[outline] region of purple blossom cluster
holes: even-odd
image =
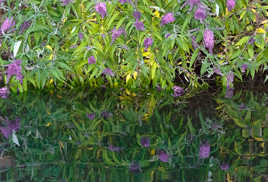
[[[126,34],[124,29],[122,28],[117,28],[119,29],[114,28],[112,31],[112,42],[113,42],[119,37],[123,34]]]
[[[6,18],[2,24],[0,30],[1,28],[1,33],[3,34],[7,32],[9,30],[14,26],[15,26],[15,21],[13,17],[9,17],[11,18]]]
[[[14,60],[13,62],[9,64],[7,69],[6,72],[7,77],[7,81],[8,83],[10,79],[13,75],[17,77],[15,78],[20,81],[21,85],[23,80],[23,79],[21,64],[22,61],[20,60]]]
[[[206,143],[201,144],[199,150],[199,158],[202,159],[208,158],[210,154],[210,145],[207,141]]]
[[[13,131],[18,131],[20,127],[20,119],[18,118],[14,120],[10,120],[6,119],[4,121],[4,126],[1,126],[0,129],[1,132],[6,139],[8,139],[10,135],[11,135]]]
[[[102,2],[100,2],[96,4],[95,8],[96,12],[98,12],[101,16],[103,19],[107,14],[106,3]]]

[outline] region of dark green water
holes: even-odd
[[[142,181],[202,182],[209,181],[222,182],[226,181],[257,182],[263,182],[268,181],[268,98],[266,94],[255,94],[247,91],[241,92],[235,91],[233,96],[228,99],[224,93],[212,94],[202,93],[192,97],[186,94],[174,99],[171,94],[165,94],[161,92],[153,92],[149,93],[121,91],[110,91],[103,90],[69,93],[36,93],[13,96],[0,100],[1,127],[7,128],[7,124],[19,119],[19,128],[13,131],[7,138],[0,134],[0,181],[24,181],[75,182],[94,181],[103,182],[110,181],[115,182]]]

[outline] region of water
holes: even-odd
[[[0,133],[0,181],[79,181],[125,181],[170,181],[174,182],[205,181],[227,182],[234,181],[253,181],[260,182],[268,180],[268,103],[266,94],[257,94],[247,91],[236,91],[231,98],[227,98],[224,92],[214,94],[202,93],[193,97],[187,94],[175,99],[172,95],[159,92],[137,92],[125,90],[115,91],[102,90],[92,91],[49,93],[31,93],[15,96],[0,100],[0,112],[2,128],[7,128],[13,124],[14,131],[6,138]],[[15,128],[17,118],[19,127]]]

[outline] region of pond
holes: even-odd
[[[174,98],[172,94],[157,91],[145,92],[122,89],[118,90],[108,90],[104,88],[97,90],[93,90],[70,92],[37,91],[19,95],[0,100],[0,132],[0,181],[48,181],[52,182],[91,181],[106,182],[133,181],[197,182],[209,181],[222,182],[250,181],[259,182],[268,181],[268,98],[266,94],[258,94],[248,91],[236,91],[230,94],[220,93],[200,93],[195,96],[185,95]]]

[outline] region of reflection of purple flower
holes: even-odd
[[[115,152],[119,152],[121,150],[120,147],[112,146],[114,145],[109,145],[108,149],[111,151]]]
[[[160,25],[162,26],[166,24],[171,23],[175,21],[175,19],[173,15],[173,13],[168,13],[166,14],[162,17]]]
[[[69,4],[69,3],[73,1],[71,0],[62,0],[62,4],[65,6]]]
[[[125,30],[122,28],[117,28],[119,29],[114,28],[112,31],[112,42],[114,42],[120,35],[124,33],[125,35]]]
[[[236,3],[235,0],[227,0],[227,9],[230,11],[234,8]]]
[[[15,60],[10,64],[9,64],[6,72],[7,76],[7,82],[9,82],[9,81],[11,77],[11,76],[15,75],[18,81],[19,79],[22,85],[23,77],[23,76],[21,72],[21,60]]]
[[[167,153],[165,151],[161,150],[158,155],[158,159],[163,162],[168,162],[169,157]]]
[[[131,172],[140,172],[141,170],[140,166],[137,162],[133,162],[129,165],[131,166],[129,167]]]
[[[206,16],[206,10],[203,8],[199,6],[197,10],[195,12],[194,16],[196,20],[200,20],[201,23],[205,20]]]
[[[144,147],[149,147],[150,145],[150,139],[147,137],[142,137],[140,140],[141,145]]]
[[[88,112],[87,116],[90,120],[94,120],[95,116],[95,113],[91,113],[89,114]]]
[[[141,16],[141,13],[138,11],[134,11],[133,15],[137,21],[138,20],[139,20]]]
[[[190,12],[192,9],[195,5],[199,5],[200,4],[200,0],[188,0],[187,3],[189,6],[190,4]]]
[[[214,42],[214,35],[213,31],[212,31],[208,29],[207,28],[204,32],[203,36],[205,47],[209,49],[209,53],[212,54],[213,54]]]
[[[107,12],[106,8],[106,4],[104,2],[100,2],[96,4],[95,8],[96,10],[102,17],[103,19],[105,17]]]
[[[10,29],[11,27],[15,25],[15,21],[14,21],[13,17],[9,18],[6,18],[2,24],[1,27],[1,32],[3,33]]]
[[[25,22],[21,24],[20,29],[20,34],[21,34],[30,27],[31,23],[32,23],[31,20],[27,20],[29,21],[25,21]]]
[[[244,73],[248,67],[248,65],[247,64],[243,64],[241,67],[241,72]]]
[[[88,59],[88,64],[95,64],[96,62],[96,60],[94,56],[90,56]]]
[[[174,94],[172,95],[175,97],[182,96],[180,95],[184,94],[184,89],[178,86],[174,86],[173,89]]]
[[[5,126],[0,127],[0,130],[4,137],[7,138],[11,135],[13,130],[15,131],[19,131],[18,130],[20,126],[20,120],[18,117],[15,121],[11,121],[7,120],[5,122]]]
[[[147,37],[144,41],[145,52],[146,50],[147,52],[147,50],[153,43],[153,39],[151,37]]]
[[[115,76],[114,75],[113,71],[109,68],[105,68],[102,73],[102,74],[111,76]]]
[[[229,98],[229,99],[233,97],[234,93],[234,89],[232,88],[227,88],[226,91],[225,98]]]
[[[7,87],[4,87],[0,88],[0,97],[3,98],[7,98],[9,94],[9,91]]]
[[[134,26],[135,26],[137,30],[139,30],[143,31],[144,30],[144,26],[143,22],[136,20],[135,24],[134,22]]]
[[[230,88],[230,84],[232,84],[234,79],[234,74],[231,70],[227,75],[226,77],[227,79],[227,88]]]
[[[105,111],[104,110],[101,114],[102,117],[106,119],[112,116],[112,113]]]
[[[208,158],[210,154],[210,144],[207,142],[205,143],[200,146],[199,153],[199,158],[202,159]]]
[[[229,169],[229,164],[225,163],[224,162],[221,166],[220,164],[220,168],[225,171]]]

